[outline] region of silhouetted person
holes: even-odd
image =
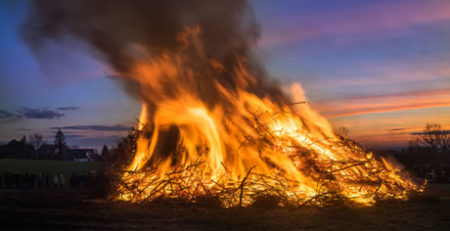
[[[53,187],[56,188],[58,187],[59,183],[59,176],[56,174],[54,174],[53,177]]]
[[[65,180],[63,174],[59,174],[59,186],[62,187],[64,186]]]

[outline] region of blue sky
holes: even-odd
[[[369,146],[401,146],[413,138],[410,134],[423,128],[427,122],[441,123],[447,130],[450,126],[450,68],[447,64],[450,59],[450,1],[440,0],[418,1],[414,0],[366,1],[336,1],[330,0],[290,1],[252,0],[251,4],[261,27],[261,38],[255,51],[260,56],[270,75],[285,85],[298,82],[302,84],[312,105],[330,120],[335,127],[347,126],[353,138]],[[5,141],[35,132],[43,133],[50,141],[56,127],[62,127],[68,136],[68,143],[81,146],[98,147],[104,144],[112,145],[127,132],[126,127],[132,127],[139,113],[139,103],[127,95],[116,80],[108,76],[105,65],[93,59],[76,47],[49,46],[50,62],[36,62],[41,58],[32,54],[19,37],[18,28],[25,17],[26,1],[4,1],[0,6],[0,76],[2,83],[0,87],[0,141]],[[38,118],[31,113],[27,117],[25,112],[33,112],[38,115],[53,112],[60,116]]]

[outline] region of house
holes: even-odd
[[[74,162],[87,162],[94,158],[95,152],[95,150],[93,149],[69,149],[68,151]]]
[[[44,159],[71,159],[70,155],[67,151],[67,147],[65,145],[61,146],[61,145],[48,144],[44,144],[38,149],[37,154],[39,158]]]
[[[37,154],[38,152],[38,157],[44,159],[52,159],[56,158],[57,154],[57,148],[55,145],[49,144],[44,144],[38,149]]]
[[[38,152],[38,156],[41,158],[46,159],[57,159],[72,160],[78,162],[87,162],[93,159],[96,153],[94,149],[85,149],[79,148],[69,149],[65,147],[63,152],[61,155],[57,145],[53,145],[45,144],[46,145],[42,145]]]

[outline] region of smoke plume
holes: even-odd
[[[243,64],[239,60],[246,60],[244,69],[251,71],[256,80],[245,83],[246,90],[257,95],[266,95],[277,101],[285,100],[278,86],[272,81],[267,81],[264,70],[252,56],[250,47],[254,44],[259,35],[259,27],[255,21],[248,3],[244,0],[228,0],[224,1],[198,0],[183,1],[175,0],[134,0],[120,1],[98,0],[37,0],[30,2],[29,14],[21,29],[22,36],[33,52],[39,53],[48,41],[61,42],[68,36],[73,37],[87,44],[88,50],[92,55],[106,63],[120,76],[134,75],[132,70],[141,59],[158,59],[169,53],[173,53],[183,49],[182,66],[194,73],[196,78],[187,83],[201,99],[207,102],[209,106],[213,106],[219,100],[218,89],[214,88],[216,81],[227,90],[235,90],[240,81],[234,72]],[[201,44],[201,54],[182,47],[186,45],[179,36],[188,29],[200,31],[195,41]],[[151,106],[155,98],[149,99],[139,89],[141,85],[131,78],[124,78],[128,91]],[[173,83],[162,78],[159,84],[166,88],[169,96],[174,89]],[[204,60],[214,61],[221,64],[221,68],[211,69],[211,64]],[[177,77],[182,81],[187,78],[182,75]]]

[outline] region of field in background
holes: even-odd
[[[81,174],[93,170],[99,171],[102,167],[102,162],[76,162],[72,161],[52,160],[39,160],[17,159],[0,159],[0,175],[9,170],[15,172],[16,171],[20,173],[46,173],[51,175],[56,174],[63,174],[67,183],[72,174],[76,173]]]

